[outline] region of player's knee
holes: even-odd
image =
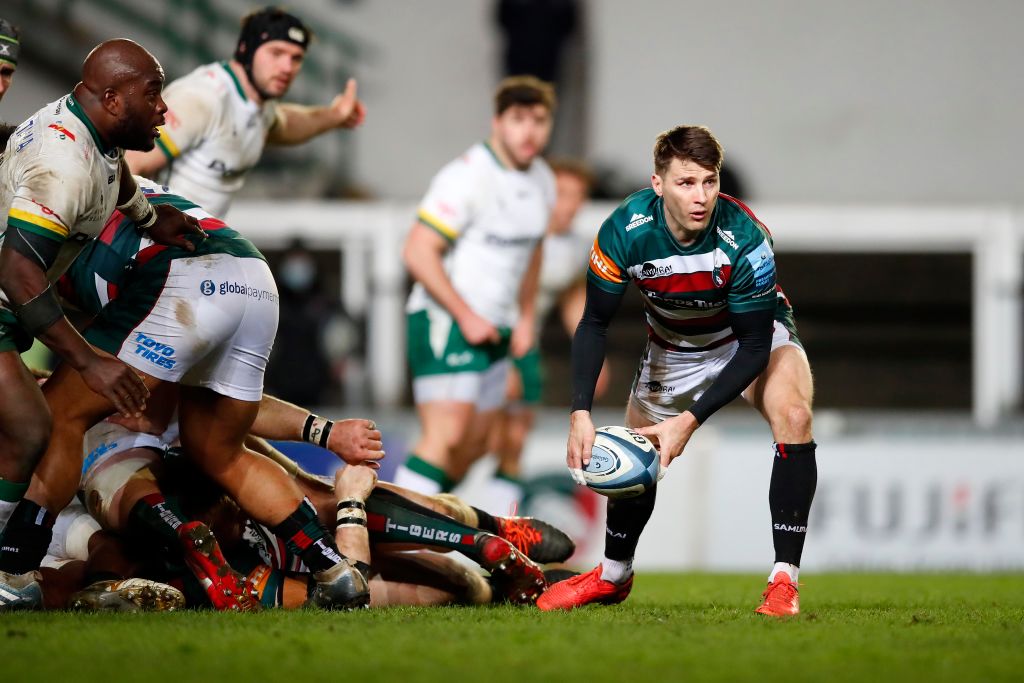
[[[810,406],[803,402],[789,403],[782,407],[778,419],[778,428],[783,432],[784,438],[791,442],[796,441],[803,441],[809,439],[812,431],[813,416]]]

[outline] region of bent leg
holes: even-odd
[[[0,446],[0,530],[5,526],[7,520],[28,489],[30,477],[38,461],[46,449],[51,429],[51,414],[36,381],[15,351],[0,352]]]
[[[812,433],[812,411],[813,387],[811,371],[803,350],[796,346],[786,345],[774,350],[767,368],[743,395],[762,413],[770,425],[775,442],[775,455],[769,490],[769,495],[776,563],[771,572],[770,579],[779,571],[785,571],[793,582],[797,581],[809,516],[817,481],[816,448]]]
[[[456,480],[451,470],[454,451],[467,436],[476,414],[474,403],[463,401],[428,401],[416,405],[421,427],[421,435],[407,461],[399,469],[394,482],[402,487],[428,494],[432,494],[450,490]]]

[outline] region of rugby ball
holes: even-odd
[[[597,429],[590,461],[582,470],[584,480],[589,488],[610,498],[627,498],[639,496],[658,481],[659,457],[656,449],[651,441],[629,428],[618,426],[606,426]]]

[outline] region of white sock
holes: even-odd
[[[492,476],[487,485],[486,502],[485,510],[493,515],[505,516],[510,515],[512,510],[517,507],[523,496],[523,489],[521,484],[504,477]]]
[[[780,562],[776,562],[773,567],[769,576],[769,583],[773,580],[774,576],[779,572],[784,572],[789,576],[790,580],[794,584],[798,582],[799,567],[792,564]]]
[[[434,495],[441,492],[441,485],[437,482],[422,474],[416,472],[403,465],[397,469],[394,480],[394,484],[426,495]]]
[[[601,578],[603,580],[618,584],[625,583],[633,574],[632,563],[632,559],[623,561],[613,560],[606,557],[602,562]]]
[[[2,532],[6,525],[18,503],[19,502],[12,502],[0,500],[0,532]]]

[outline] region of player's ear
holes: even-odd
[[[121,116],[124,110],[124,100],[122,95],[116,89],[110,88],[106,88],[103,92],[100,98],[101,103],[104,109],[113,117],[118,118]]]
[[[661,177],[656,173],[652,173],[651,180],[652,187],[658,196],[663,196],[663,181]]]

